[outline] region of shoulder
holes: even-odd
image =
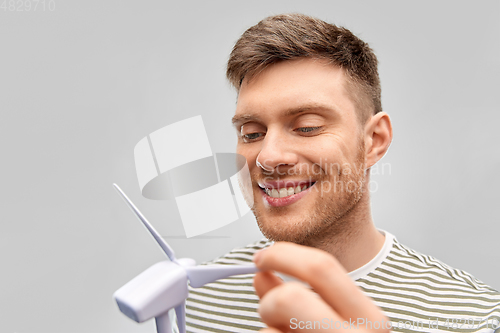
[[[402,244],[395,240],[391,251],[386,261],[386,265],[392,269],[394,273],[398,273],[403,276],[408,275],[418,279],[427,276],[429,282],[433,282],[440,285],[457,288],[464,291],[468,291],[475,294],[483,292],[499,297],[500,293],[496,290],[477,279],[472,275],[462,270],[454,268],[431,256],[420,253]]]
[[[384,310],[395,326],[400,325],[423,322],[426,328],[429,321],[436,321],[440,330],[453,329],[465,325],[474,332],[497,326],[500,321],[500,292],[482,282],[467,272],[452,267],[431,256],[420,253],[400,243],[395,238],[391,251],[380,265],[366,276],[355,282]]]

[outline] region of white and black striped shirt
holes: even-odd
[[[450,267],[430,256],[421,254],[399,243],[391,234],[384,232],[386,237],[385,243],[381,251],[368,264],[348,274],[355,282],[385,313],[392,323],[392,330],[396,332],[493,332],[500,324],[500,293],[467,273]],[[253,288],[253,274],[223,279],[200,288],[191,288],[186,309],[187,332],[255,332],[265,327],[256,311],[259,300]],[[207,264],[249,264],[255,252],[272,244],[269,240],[262,240],[243,248],[237,249]],[[360,320],[360,327],[368,325]]]

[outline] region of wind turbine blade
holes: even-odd
[[[224,278],[235,275],[248,274],[256,273],[258,270],[254,264],[247,265],[211,265],[201,266],[183,267],[186,269],[189,281],[191,286],[197,288],[202,286],[208,283]]]
[[[113,184],[114,187],[129,207],[148,230],[168,257],[172,262],[176,262],[175,254],[172,248],[168,245],[154,228],[144,216],[138,209],[121,189],[117,184]]]
[[[184,300],[184,302],[176,307],[175,306],[175,310],[177,318],[177,325],[179,332],[180,333],[186,333],[186,328],[185,313],[185,309],[186,303]]]

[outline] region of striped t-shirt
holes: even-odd
[[[392,331],[399,332],[494,332],[500,325],[500,293],[463,271],[455,269],[429,256],[421,254],[399,243],[391,234],[384,232],[386,237],[382,250],[367,264],[349,274],[358,286],[381,308],[392,323]],[[186,309],[187,332],[255,332],[266,326],[261,321],[257,312],[259,299],[253,288],[253,274],[222,279],[201,288],[190,288]],[[273,243],[265,239],[248,246],[234,250],[210,263],[224,265],[251,263],[254,252],[269,246]],[[368,322],[360,318],[353,321],[345,327],[370,327]],[[321,323],[322,328],[340,328],[340,323],[330,322],[325,318]],[[299,323],[291,322],[291,328],[296,328]],[[376,326],[381,323],[370,323]]]

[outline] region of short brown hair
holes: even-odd
[[[246,30],[235,44],[228,61],[226,75],[233,86],[239,91],[244,78],[250,79],[271,65],[281,61],[307,57],[325,59],[344,70],[347,78],[347,90],[353,99],[358,109],[358,115],[363,123],[371,113],[372,115],[382,111],[380,81],[377,68],[377,58],[370,47],[346,28],[336,26],[315,18],[301,14],[283,14],[268,17]]]

